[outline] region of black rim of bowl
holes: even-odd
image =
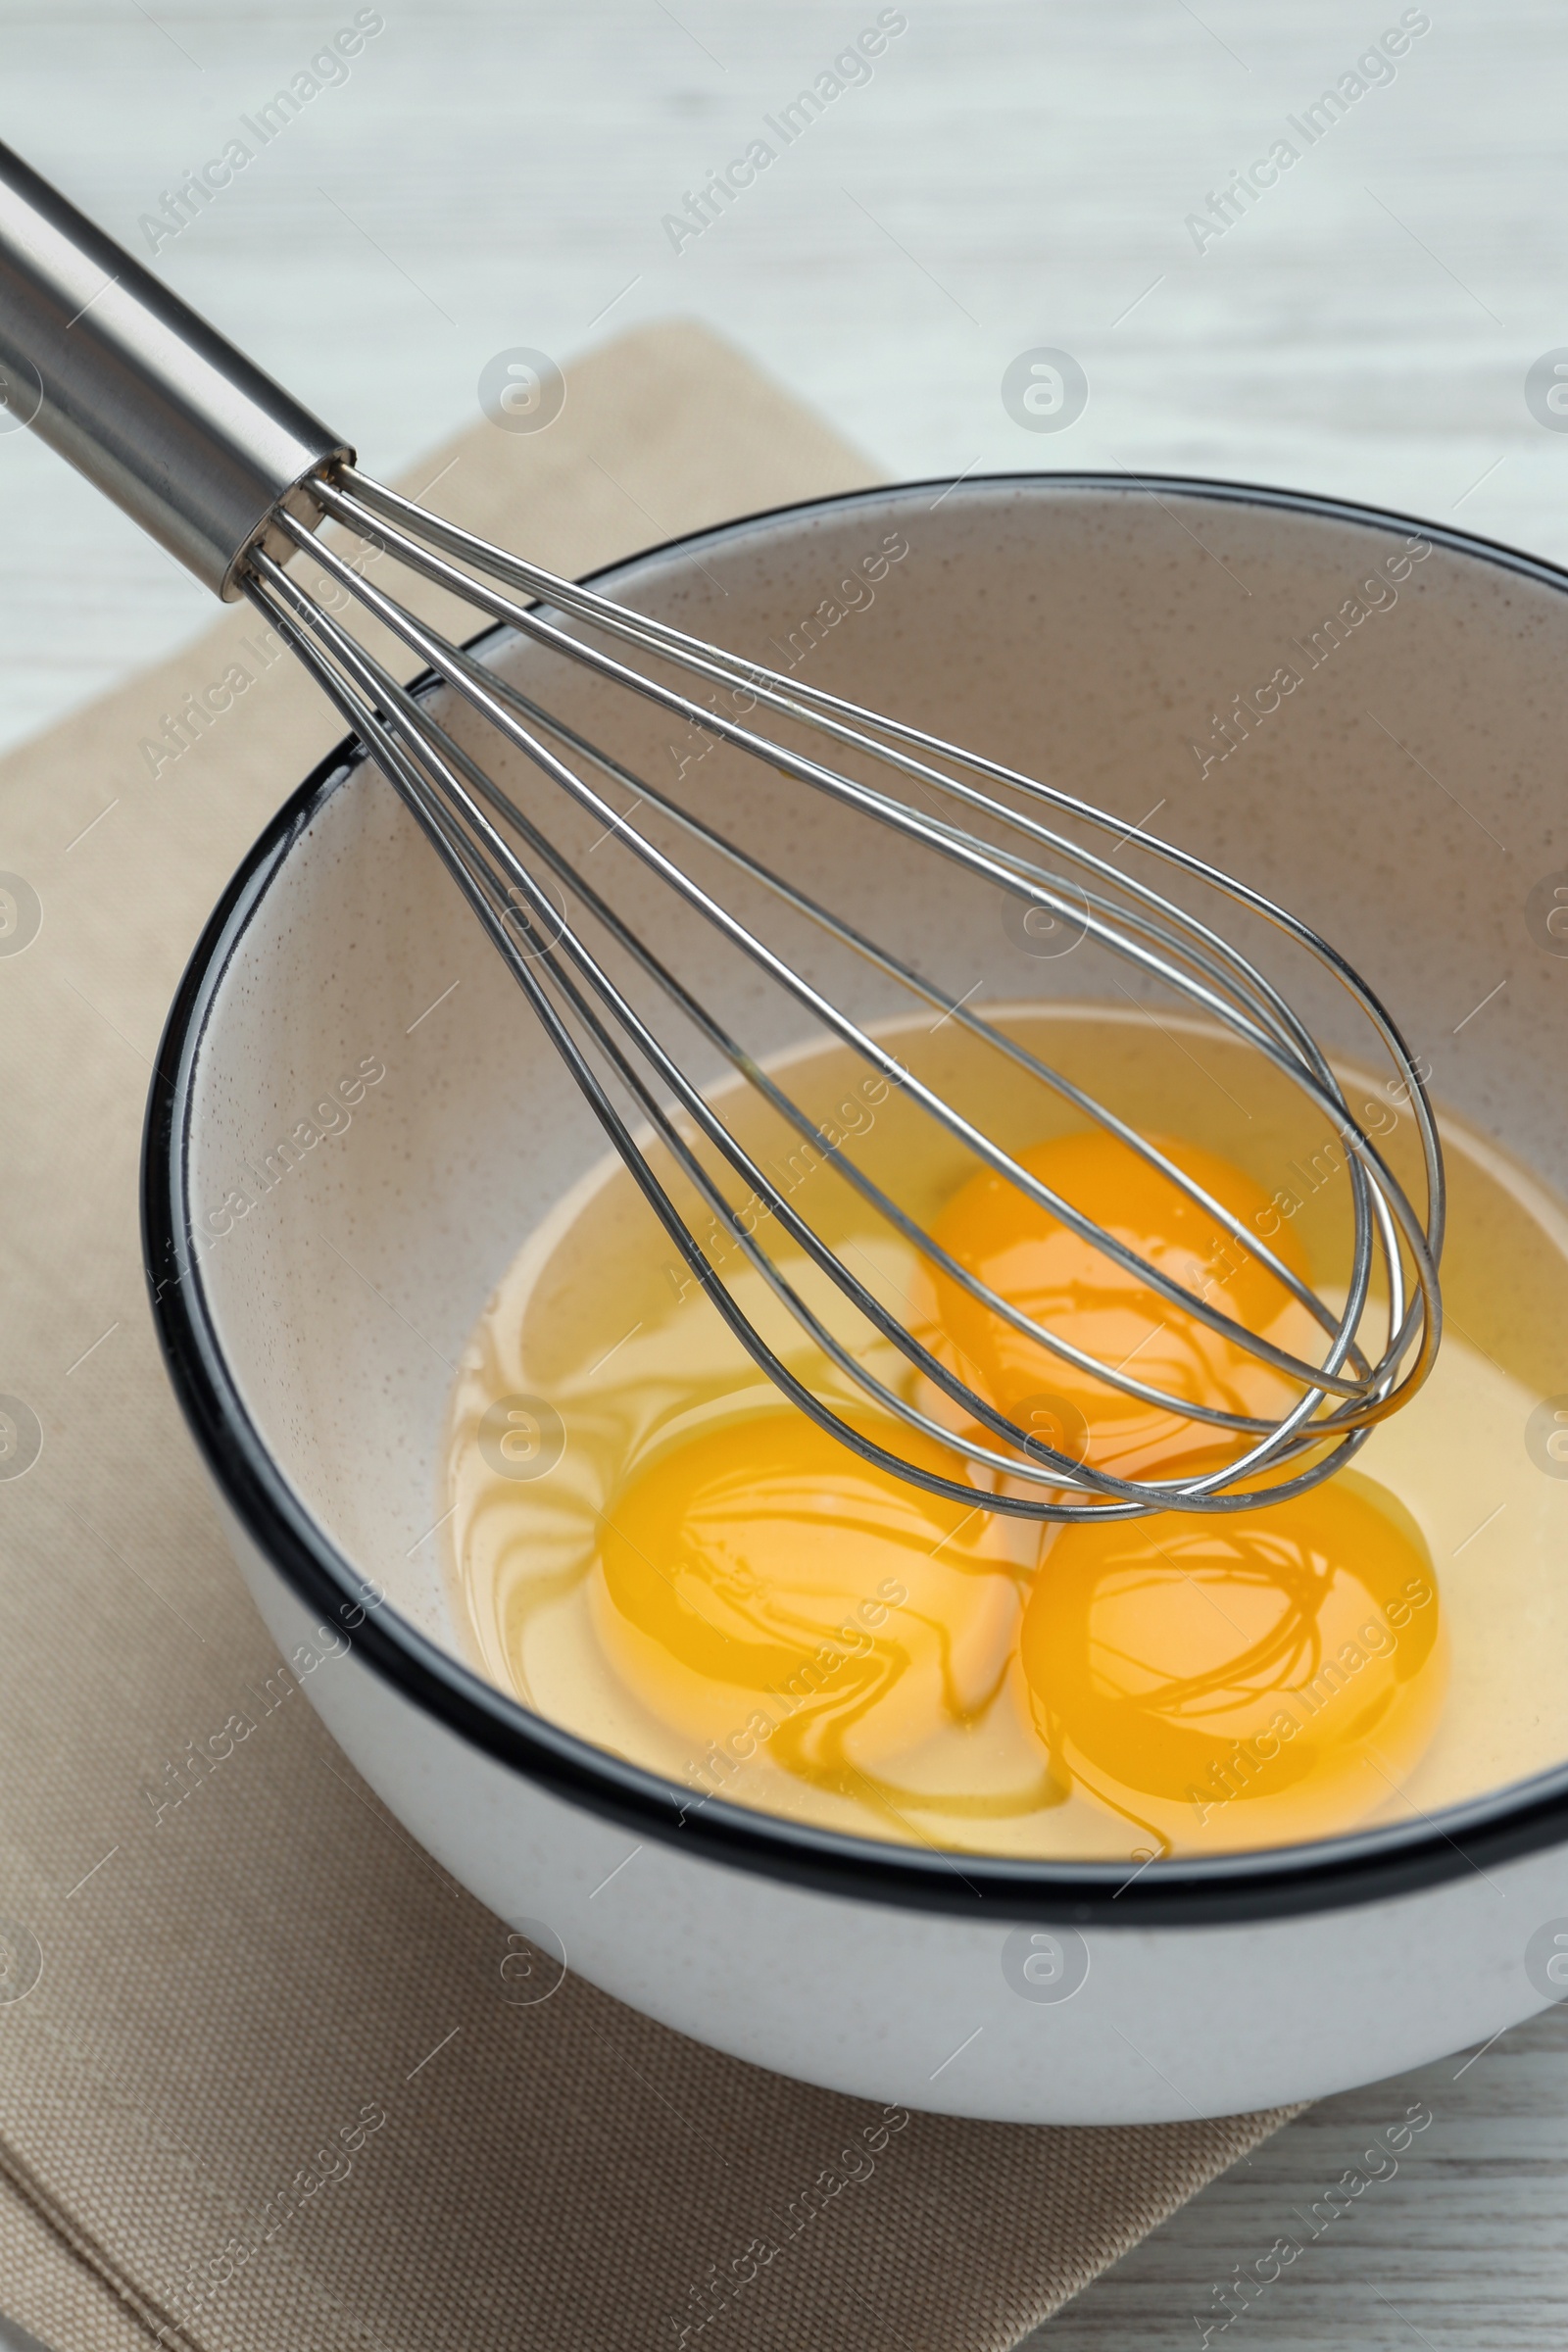
[[[366,757],[353,737],[336,747],[283,805],[243,860],[205,928],[171,1006],[149,1097],[142,1156],[143,1234],[152,1313],[173,1390],[221,1496],[255,1546],[317,1619],[343,1632],[370,1670],[461,1738],[561,1799],[704,1859],[843,1897],[973,1919],[1068,1921],[1105,1926],[1199,1925],[1303,1914],[1413,1891],[1560,1842],[1568,1834],[1568,1764],[1444,1814],[1291,1847],[1149,1862],[1033,1860],[879,1842],[708,1798],[561,1730],[489,1683],[381,1601],[294,1493],[250,1418],[219,1343],[191,1238],[186,1183],[193,1074],[215,1000],[254,911],[318,808]],[[1381,509],[1262,486],[1174,475],[1053,471],[964,476],[963,491],[1180,494],[1405,533],[1565,591],[1568,571],[1501,545]],[[703,551],[769,521],[826,516],[927,489],[945,495],[958,485],[936,479],[786,504],[642,550],[587,576],[603,582],[653,557]]]

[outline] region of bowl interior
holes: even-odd
[[[1358,966],[1431,1065],[1435,1092],[1545,1179],[1568,1190],[1568,1114],[1551,1075],[1568,1022],[1568,971],[1525,903],[1565,858],[1559,746],[1568,601],[1553,574],[1401,521],[1257,494],[1031,477],[870,493],[732,527],[620,566],[606,585],[662,617],[1048,777],[1240,874],[1312,922]],[[520,1245],[604,1153],[603,1136],[556,1054],[383,778],[357,762],[319,794],[230,938],[195,1054],[184,1153],[195,1269],[234,1387],[286,1480],[336,1544],[434,1640],[470,1656],[440,1567],[440,1436],[453,1372],[486,1299]],[[1108,993],[1088,958],[1029,955],[986,902],[948,891],[935,861],[890,839],[865,886],[865,919],[942,971],[1010,1000]],[[838,892],[864,835],[803,787],[751,788],[747,845]],[[615,715],[616,748],[696,795],[723,785],[690,766],[691,737],[641,705]],[[571,714],[589,712],[597,690],[537,650],[505,638],[486,658]],[[869,1017],[894,1004],[841,949],[812,947],[808,975]],[[1332,986],[1311,981],[1301,1006],[1329,1046],[1363,1047]],[[733,989],[733,964],[694,927],[681,968],[697,987]],[[757,995],[749,1039],[765,1050],[799,1042],[787,1011]],[[1526,1370],[1540,1394],[1568,1385],[1544,1342]],[[597,825],[564,810],[563,829],[589,858]],[[627,905],[662,922],[665,902],[633,882]]]

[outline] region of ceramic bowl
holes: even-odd
[[[785,2074],[874,2099],[997,2119],[1099,2123],[1183,2119],[1315,2097],[1486,2038],[1552,1997],[1539,1952],[1568,1901],[1568,1773],[1556,1768],[1463,1806],[1296,1848],[1151,1863],[1008,1861],[859,1839],[689,1794],[538,1718],[475,1671],[441,1570],[439,1445],[453,1364],[519,1243],[602,1154],[601,1136],[520,999],[381,776],[347,746],[303,783],[250,854],[206,931],[172,1012],[146,1132],[145,1213],[153,1305],[171,1374],[211,1474],[240,1567],[286,1663],[359,1770],[412,1836],[493,1910],[609,1991],[689,2034]],[[1266,490],[1174,479],[1036,475],[876,490],[761,515],[632,560],[600,583],[655,612],[1055,777],[1215,859],[1316,922],[1362,969],[1432,1059],[1440,1097],[1568,1191],[1568,1101],[1555,1077],[1568,1037],[1568,970],[1526,900],[1568,857],[1561,772],[1568,578],[1545,564],[1401,517]],[[1070,957],[1050,965],[935,901],[912,910],[1004,996],[1074,988]],[[831,867],[834,814],[783,790],[757,797],[755,847],[808,820]],[[541,657],[500,636],[485,658],[519,676]]]

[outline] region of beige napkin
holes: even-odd
[[[712,2346],[1000,2348],[1010,2343],[1276,2125],[1274,2115],[1136,2130],[1029,2130],[912,2115],[855,2182],[839,2158],[873,2110],[709,2053],[571,1979],[542,2006],[509,2000],[506,1928],[449,1882],[360,1783],[301,1696],[266,1691],[278,1662],[226,1556],[195,1457],[160,1373],[144,1296],[136,1216],[141,1106],[167,1004],[207,910],[249,840],[341,730],[286,660],[263,667],[246,608],[182,654],[10,759],[0,782],[0,2308],[63,2352],[162,2342],[221,2352]],[[858,455],[703,331],[679,325],[633,334],[572,367],[564,414],[537,435],[478,424],[412,479],[444,513],[574,572],[699,523],[870,478]],[[231,709],[171,759],[169,722],[236,658],[257,675]],[[255,1728],[205,1775],[187,1753],[237,1716]]]

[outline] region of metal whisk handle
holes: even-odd
[[[0,144],[0,408],[32,428],[220,597],[235,600],[239,559],[258,544],[281,557],[292,547],[271,519],[283,506],[314,527],[320,513],[304,484],[313,470],[355,453],[6,147]]]

